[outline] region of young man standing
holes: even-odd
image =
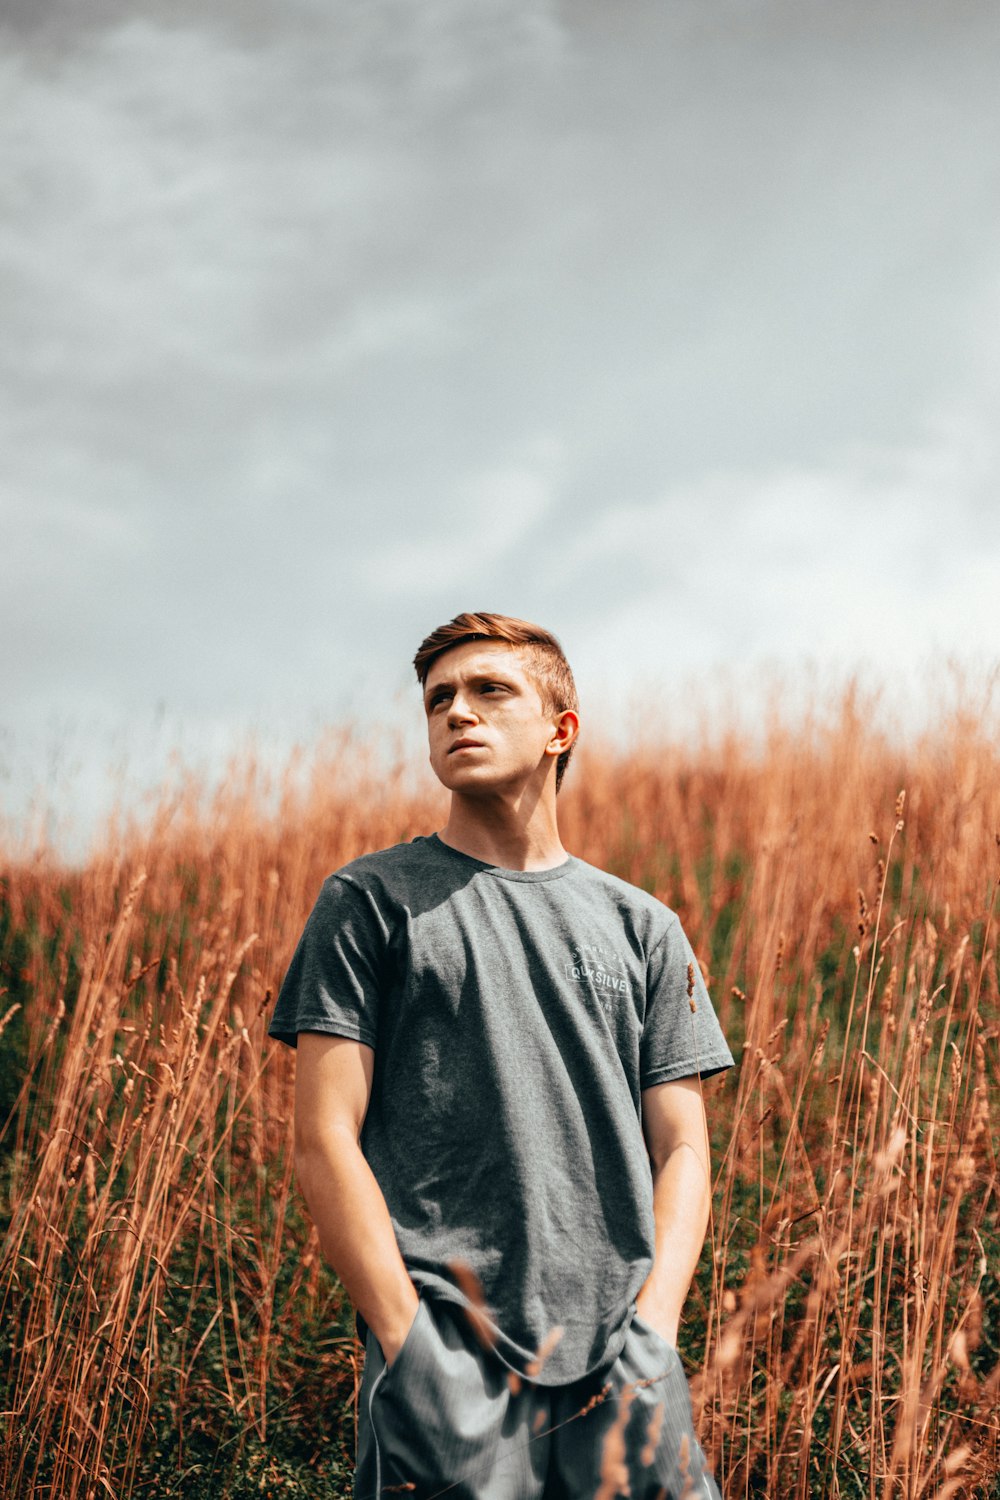
[[[559,840],[555,796],[579,729],[573,675],[554,636],[529,622],[493,614],[463,614],[426,637],[414,661],[424,694],[432,768],[452,796],[442,831],[356,860],[326,880],[286,976],[269,1030],[298,1048],[295,1101],[296,1169],[325,1254],[346,1287],[366,1332],[366,1366],[360,1396],[356,1500],[401,1493],[423,1500],[591,1500],[718,1497],[693,1431],[686,1381],[675,1345],[681,1309],[704,1240],[710,1199],[707,1133],[699,1080],[733,1062],[677,916],[650,895],[571,856]]]

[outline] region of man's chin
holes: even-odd
[[[455,795],[477,798],[489,797],[503,791],[509,783],[484,766],[480,767],[467,766],[467,767],[446,767],[444,773],[438,777],[445,789]]]
[[[460,774],[440,777],[443,786],[450,792],[457,795],[479,796],[487,794],[496,789],[496,783],[491,777],[472,774]]]

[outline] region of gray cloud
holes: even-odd
[[[987,4],[731,3],[540,6],[520,0],[259,5],[69,6],[7,6],[5,169],[1,179],[0,493],[5,541],[0,626],[15,646],[3,668],[9,803],[19,807],[50,725],[148,722],[162,702],[175,729],[212,748],[250,722],[301,726],[403,689],[412,643],[439,619],[470,603],[543,616],[579,645],[583,678],[693,668],[804,652],[894,665],[912,649],[998,649],[988,598],[997,555],[998,203],[992,160],[1000,119],[992,70],[1000,19]]]

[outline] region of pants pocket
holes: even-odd
[[[676,1497],[717,1497],[717,1491],[705,1466],[705,1457],[695,1434],[687,1379],[678,1350],[638,1313],[633,1319],[625,1345],[614,1370],[621,1462],[631,1500],[650,1500],[665,1493],[672,1500]]]
[[[405,1486],[409,1500],[420,1500],[448,1486],[450,1500],[480,1500],[496,1456],[510,1393],[504,1369],[482,1353],[458,1315],[422,1299],[416,1319],[397,1357],[372,1386],[369,1417],[378,1454],[380,1487]]]

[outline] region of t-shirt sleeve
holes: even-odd
[[[340,875],[329,876],[307,921],[280,990],[268,1034],[294,1047],[300,1031],[314,1031],[355,1039],[374,1047],[376,1043],[379,997],[384,985],[388,932],[371,895]]]
[[[671,913],[667,931],[653,950],[648,961],[646,1007],[640,1046],[640,1088],[695,1075],[705,1078],[732,1065],[733,1058],[719,1025],[698,963],[676,915]]]

